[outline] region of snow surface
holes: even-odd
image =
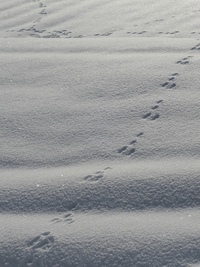
[[[199,26],[200,2],[196,0],[175,1],[141,0],[106,1],[84,0],[79,1],[61,0],[1,0],[0,9],[0,194],[0,267],[165,267],[200,267],[200,135],[200,91],[199,71],[200,67],[200,30]]]

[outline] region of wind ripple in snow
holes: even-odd
[[[81,211],[94,210],[132,210],[166,209],[189,208],[198,207],[200,204],[199,160],[181,159],[180,161],[176,159],[172,160],[165,160],[159,161],[153,161],[129,163],[102,170],[95,172],[89,172],[89,168],[83,164],[81,168],[78,166],[65,169],[59,168],[47,170],[22,171],[16,170],[3,172],[0,193],[0,206],[1,212],[26,212],[30,213],[37,212],[65,212],[73,209]]]

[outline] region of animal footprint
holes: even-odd
[[[159,118],[161,116],[157,113],[153,114],[152,113],[152,117],[151,115],[150,120],[155,120]]]
[[[108,32],[101,34],[101,36],[108,36],[112,35],[112,32]]]
[[[189,58],[191,58],[191,56],[190,56],[183,58],[183,59],[176,62],[178,64],[180,64],[185,65],[190,63]]]
[[[139,35],[147,33],[147,31],[135,32],[129,32],[131,31],[127,32],[127,34],[139,34]]]
[[[120,153],[125,154],[125,155],[129,155],[133,154],[136,150],[136,149],[128,145],[129,146],[125,146],[117,150],[119,154]],[[131,141],[130,143],[131,145],[133,141]]]
[[[141,132],[138,132],[140,133],[136,134],[136,137],[139,137],[143,135],[145,133]]]
[[[168,89],[172,89],[172,88],[176,87],[176,85],[175,80],[178,75],[178,73],[174,73],[168,77],[168,81],[165,82],[161,84],[161,86]]]
[[[158,100],[156,103],[158,104],[163,102],[163,100]]]
[[[27,244],[28,248],[32,249],[33,250],[41,250],[45,251],[50,249],[53,245],[54,241],[54,237],[51,235],[50,234],[49,230],[48,232],[45,232],[40,235],[39,235],[34,238]]]
[[[151,109],[154,110],[160,107],[158,106],[160,105],[155,104],[157,105],[152,106]]]
[[[171,35],[178,34],[180,32],[178,31],[168,32],[164,32],[160,31],[159,33],[158,31],[158,34],[162,34]]]
[[[74,222],[75,221],[74,216],[75,215],[71,212],[66,213],[64,216],[60,217],[57,217],[51,220],[52,222],[56,223],[63,222],[67,222],[69,224]]]
[[[103,178],[104,174],[104,172],[103,171],[99,171],[97,172],[93,173],[95,174],[85,176],[83,179],[86,181],[94,182],[98,182],[99,180]]]
[[[130,141],[129,144],[122,147],[117,150],[118,153],[125,155],[130,156],[135,153],[136,150],[135,145],[137,145],[137,137],[139,137],[143,135],[145,133],[141,132],[138,132],[140,133],[136,134],[136,138]]]
[[[144,116],[143,114],[143,119],[147,119],[148,118],[150,120],[155,120],[159,118],[161,116],[157,113],[155,113],[155,114],[151,112],[146,113]]]
[[[171,34],[171,35],[179,33],[179,31],[174,31],[172,32],[167,32],[164,34]]]
[[[143,119],[145,119],[151,116],[151,112],[146,113],[144,116],[143,114]]]
[[[193,50],[200,50],[200,43],[198,44],[192,48],[190,49]]]
[[[165,20],[163,19],[158,19],[153,22],[159,22]]]
[[[136,150],[135,148],[128,145],[129,146],[125,146],[119,149],[118,148],[118,153],[123,153],[121,154],[129,155],[133,154]],[[132,142],[131,140],[130,144]]]
[[[101,180],[104,176],[105,171],[113,168],[109,167],[106,167],[103,171],[98,171],[93,174],[85,176],[83,179],[84,181],[93,182],[97,182]]]
[[[160,117],[159,113],[155,112],[154,111],[159,108],[159,105],[158,104],[164,101],[162,100],[158,100],[155,105],[154,104],[151,108],[151,110],[152,111],[148,112],[141,117],[144,119],[155,120],[159,118]]]
[[[161,86],[167,88],[167,89],[171,89],[175,87],[176,87],[176,83],[174,82],[163,82],[165,83],[161,84]]]
[[[45,9],[41,9],[43,10],[38,14],[41,14],[46,15],[47,13]]]

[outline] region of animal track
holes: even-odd
[[[37,28],[37,24],[41,21],[42,17],[41,15],[39,19],[38,17],[37,19],[33,21],[33,25],[29,28],[24,28],[17,31],[19,32],[23,32],[33,37],[41,38],[42,36],[41,34],[45,32],[47,30],[38,30]],[[47,13],[46,8],[45,10],[46,6],[41,0],[31,0],[34,2],[38,2],[39,6],[39,10],[40,10],[38,14],[42,15],[46,15]],[[21,35],[20,33],[19,35]]]
[[[154,105],[154,107],[153,105],[151,109],[153,110],[158,108],[160,106],[158,105]]]
[[[136,150],[135,148],[128,145],[129,146],[125,146],[119,149],[118,148],[118,153],[122,153],[126,155],[130,155],[134,153]]]
[[[18,32],[29,32],[36,33],[36,34],[45,32],[45,30],[38,30],[34,27],[36,26],[34,25],[29,28],[24,28],[19,30]]]
[[[67,30],[57,30],[50,32],[45,31],[47,30],[38,30],[34,24],[32,27],[28,28],[21,29],[17,32],[24,32],[28,34],[33,37],[38,38],[70,38],[72,37],[72,32]],[[73,36],[74,38],[83,37],[81,36]]]
[[[161,84],[163,88],[164,87],[170,89],[174,88],[175,86],[176,88],[176,84],[174,81],[173,83],[169,82],[163,82],[165,83]]]
[[[53,245],[54,243],[54,237],[55,236],[51,235],[49,231],[47,231],[35,237],[30,241],[27,244],[26,256],[21,262],[19,266],[26,266],[26,267],[30,266],[30,267],[34,265],[35,266],[41,266],[41,263],[40,258],[36,258],[34,257],[37,252],[39,252],[39,253],[48,251]]]
[[[161,84],[161,86],[168,89],[172,89],[172,88],[176,87],[175,78],[176,80],[176,77],[180,74],[176,73],[171,74],[168,78],[168,81],[165,82]]]
[[[54,237],[52,235],[51,236],[49,231],[43,233],[42,234],[37,236],[30,241],[28,242],[27,246],[32,250],[41,250],[46,251],[50,249],[53,245],[54,241]]]
[[[46,10],[45,9],[41,9],[43,10],[38,14],[44,14],[42,15],[47,14]]]
[[[129,145],[125,146],[117,150],[117,152],[122,154],[129,155],[133,154],[136,150],[135,148]]]
[[[200,34],[200,32],[196,32],[194,31],[189,34]]]
[[[81,38],[84,36],[74,34],[70,31],[65,29],[61,30],[47,31],[45,29],[41,29],[38,25],[39,21],[40,23],[44,14],[45,16],[47,13],[46,8],[47,6],[40,0],[32,0],[33,2],[37,2],[39,6],[39,10],[40,18],[39,18],[35,20],[34,21],[32,26],[28,28],[25,28],[18,30],[20,37],[22,34],[28,35],[35,38]],[[101,35],[103,36],[107,36],[113,33],[111,32],[107,33]]]
[[[100,171],[96,172],[92,175],[88,175],[83,178],[85,181],[96,182],[103,178],[104,172],[103,171]]]
[[[162,101],[164,100],[159,100],[155,102],[158,104],[164,102]]]
[[[33,0],[33,2],[39,2],[39,8],[43,10],[38,14],[47,14],[46,10],[45,9],[46,5],[40,0],[35,1],[37,0]]]
[[[109,36],[115,33],[117,30],[114,30],[116,29],[103,33],[97,33],[93,34],[93,36],[97,36],[95,37],[102,36]]]
[[[108,36],[112,35],[112,32],[109,32],[101,34],[101,36]]]
[[[158,32],[158,34],[164,34],[171,35],[178,34],[180,32],[178,31],[175,31],[171,32]]]
[[[47,6],[43,4],[44,3],[40,1],[39,8],[42,9],[40,13],[38,14],[46,15],[47,13],[45,8]]]
[[[179,33],[179,31],[175,31],[171,32],[167,32],[164,34],[173,34],[171,35]]]
[[[151,108],[151,111],[148,112],[141,117],[144,119],[155,120],[159,118],[160,117],[159,113],[153,111],[159,108],[159,105],[158,104],[164,101],[162,100],[158,100],[155,105],[154,104]]]
[[[136,134],[136,138],[130,141],[129,144],[122,147],[117,150],[118,153],[125,155],[130,156],[135,153],[136,149],[135,146],[137,143],[137,137],[139,137],[143,135],[143,132],[139,132],[141,133]]]
[[[131,145],[136,143],[138,141],[135,139],[131,141],[130,142],[129,144]]]
[[[140,133],[136,134],[136,137],[139,137],[143,135],[145,133],[141,132],[138,132]]]
[[[102,171],[98,171],[93,174],[85,176],[83,179],[85,181],[93,182],[97,182],[101,180],[104,176],[105,171],[112,168],[108,167],[107,167]]]
[[[149,118],[147,119],[151,120],[155,120],[159,118],[161,116],[157,113],[155,113],[155,114],[151,112],[146,113],[145,116],[144,114],[142,118],[145,119]]]
[[[143,116],[144,120],[145,119],[151,116],[151,112],[149,112],[144,115]]]
[[[190,63],[189,58],[193,57],[191,56],[190,56],[183,58],[183,59],[176,62],[178,64],[180,64],[185,65]]]
[[[64,215],[65,216],[53,218],[51,221],[55,223],[61,222],[65,222],[69,224],[73,223],[75,221],[74,216],[75,215],[71,212],[69,212]]]
[[[127,34],[139,34],[139,35],[147,33],[147,31],[136,32],[132,32],[128,31]]]
[[[150,120],[155,120],[159,118],[161,116],[157,113],[155,114],[153,114],[150,118]]]
[[[153,22],[156,22],[165,21],[163,20],[165,19],[158,19]]]
[[[193,50],[200,50],[200,43],[198,44],[192,48],[190,49]]]

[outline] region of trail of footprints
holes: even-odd
[[[129,144],[125,145],[117,150],[118,153],[123,155],[130,156],[134,154],[136,150],[136,145],[137,147],[138,140],[137,140],[139,136],[143,135],[143,132],[135,136],[138,137],[129,142]],[[159,107],[159,105],[164,101],[162,100],[157,100],[153,106],[151,106],[150,110],[142,116],[142,119],[153,121],[157,120],[160,116],[160,115],[157,111]],[[171,89],[172,89],[176,88],[177,84],[176,85],[176,80],[179,75],[179,73],[172,73],[172,74],[168,76],[167,80],[160,84],[162,88]],[[189,64],[190,62],[190,58],[194,57],[190,55],[190,56],[185,57],[180,60],[177,61],[176,64],[185,65]],[[190,49],[193,50],[200,50],[200,43]]]
[[[51,222],[54,223],[61,223],[63,222],[69,224],[73,223],[75,221],[75,217],[73,212],[71,211],[74,210],[75,210],[78,204],[77,201],[75,204],[71,205],[68,212],[61,216],[58,216],[52,219]],[[98,171],[92,174],[90,174],[84,177],[83,180],[84,182],[95,183],[99,182],[104,176],[106,171],[110,169],[111,169],[111,167],[107,167],[101,171]]]
[[[34,256],[36,252],[45,252],[49,251],[54,244],[55,239],[54,238],[50,231],[48,231],[41,233],[41,234],[34,237],[34,238],[27,242],[27,247],[28,251],[27,256],[23,259],[22,266],[33,266],[30,264],[32,264],[34,260]],[[63,215],[59,217],[56,217],[51,220],[52,223],[58,223],[62,222],[70,224],[74,222],[75,221],[73,212],[69,211]],[[77,204],[76,202],[76,206],[72,208],[72,209],[76,208]]]
[[[50,250],[54,243],[54,236],[48,231],[47,231],[35,237],[27,243],[27,247],[29,251],[26,257],[23,261],[23,264],[26,264],[26,266],[31,266],[34,260],[34,253],[38,251],[43,252]],[[132,140],[126,145],[118,149],[117,152],[124,155],[130,156],[135,153],[137,144],[139,138],[145,134],[143,132],[139,132],[133,140]],[[82,179],[86,182],[92,182],[92,183],[100,181],[104,177],[105,171],[112,168],[108,167],[102,171],[98,171],[92,174],[86,176]],[[159,99],[150,109],[151,110],[141,117],[144,119],[157,120],[155,119],[159,118],[159,113],[155,112],[159,107],[159,103],[160,104],[164,101]],[[56,217],[51,220],[51,222],[56,223],[64,222],[69,224],[74,222],[74,214],[70,211],[60,217]],[[175,80],[179,74],[178,73],[174,73],[169,76],[167,81],[161,84],[161,86],[170,89],[176,87]],[[190,56],[176,62],[178,64],[182,64],[184,65],[189,63],[188,60],[191,56]],[[191,49],[200,50],[200,44]],[[74,208],[76,208],[77,202]]]
[[[75,204],[77,205],[73,205],[67,213],[61,216],[56,217],[51,220],[51,222],[56,223],[60,223],[62,222],[70,224],[74,222],[75,221],[74,214],[71,210],[73,210],[77,207],[78,203]],[[107,167],[102,171],[98,171],[92,174],[88,175],[83,178],[83,181],[92,183],[99,182],[104,176],[106,171],[110,169],[111,169],[111,167]]]
[[[118,153],[124,155],[128,156],[132,156],[136,151],[136,148],[138,143],[138,139],[145,134],[142,132],[139,133],[135,135],[137,136],[132,140],[126,145],[125,145],[117,150]],[[142,116],[143,119],[147,119],[153,121],[159,118],[160,116],[158,112],[155,111],[159,108],[159,105],[164,101],[162,100],[157,100],[154,105],[151,106],[150,111],[149,111]]]
[[[80,35],[72,35],[72,32],[66,29],[61,30],[47,31],[43,29],[38,29],[37,24],[41,21],[43,16],[46,15],[47,15],[46,5],[40,0],[31,0],[34,2],[38,2],[39,6],[39,12],[38,14],[42,16],[34,21],[32,26],[28,28],[24,28],[17,31],[19,32],[23,32],[28,34],[32,37],[39,38],[77,38],[81,38],[84,36]],[[110,34],[105,34],[105,36],[108,36]]]
[[[40,267],[41,261],[41,256],[38,260],[38,257],[35,257],[37,252],[46,252],[50,250],[54,244],[55,240],[53,235],[52,235],[50,231],[46,231],[34,237],[34,238],[27,242],[27,256],[23,259],[21,264],[20,266],[26,267],[31,266],[35,264]],[[70,224],[74,222],[75,221],[74,214],[71,210],[73,210],[77,207],[78,203],[76,202],[75,204],[71,205],[71,207],[68,212],[61,216],[56,217],[51,220],[51,222],[55,224],[58,223],[65,223]],[[83,179],[86,182],[97,182],[101,180],[104,176],[105,172],[110,169],[112,169],[111,167],[107,167],[101,171],[98,171],[93,174],[85,176]],[[143,134],[142,133],[138,135],[138,136]]]
[[[195,46],[190,49],[192,50],[200,50],[200,43]]]
[[[53,247],[55,240],[54,236],[52,235],[50,231],[46,231],[34,237],[34,238],[27,242],[27,254],[26,256],[22,261],[20,266],[26,267],[34,265],[40,266],[41,262],[41,256],[38,260],[38,257],[35,257],[37,252],[41,253],[42,252],[46,252],[50,250]],[[75,204],[71,205],[71,207],[68,212],[61,216],[56,217],[51,220],[51,222],[55,224],[58,223],[65,223],[70,224],[74,222],[75,221],[74,217],[74,213],[70,210],[74,210],[77,207],[78,203],[76,202]],[[105,172],[110,169],[112,169],[111,167],[107,167],[101,171],[98,171],[93,174],[85,176],[83,179],[86,182],[97,182],[101,180],[104,176]],[[142,133],[141,132],[138,136],[142,135]]]
[[[138,145],[138,139],[145,133],[141,132],[135,135],[137,136],[127,144],[123,146],[117,150],[118,153],[124,155],[129,156],[133,155],[136,151],[137,143]],[[149,111],[142,116],[142,119],[153,121],[157,120],[160,116],[160,115],[157,111],[160,105],[163,101],[161,98],[160,100],[156,101],[154,105],[152,105]],[[177,86],[176,81],[176,80],[179,75],[179,73],[172,73],[172,74],[168,76],[167,80],[165,82],[161,83],[161,87],[168,89],[172,89],[176,87]],[[82,180],[89,182],[97,182],[101,180],[104,176],[104,173],[107,168],[102,171],[98,171],[93,174],[85,176]],[[176,62],[176,64],[186,65],[186,64],[190,63],[189,59],[193,57],[191,56],[187,56]],[[193,48],[192,49],[200,50],[200,44],[199,44]]]
[[[17,31],[20,32],[30,33],[30,36],[39,37],[41,37],[41,34],[46,31],[44,30],[39,30],[37,29],[37,25],[41,20],[43,15],[46,15],[47,13],[46,9],[46,5],[40,0],[31,0],[34,2],[38,2],[39,6],[38,5],[39,11],[38,15],[42,15],[41,17],[37,19],[34,21],[32,26],[28,28],[24,28]]]

